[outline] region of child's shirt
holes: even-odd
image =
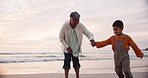
[[[130,45],[131,46],[135,53],[137,57],[143,57],[144,54],[142,52],[138,47],[135,42],[134,42],[130,36],[123,34],[125,35],[116,36],[114,35],[112,36],[108,39],[100,42],[96,42],[96,47],[99,48],[106,46],[110,44],[112,45],[112,50],[115,51],[115,48],[116,40],[124,40],[124,46],[127,51],[131,50],[130,49]]]

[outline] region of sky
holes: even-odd
[[[123,32],[128,35],[132,37],[132,39],[136,42],[139,47],[139,48],[143,49],[148,47],[148,0],[0,0],[0,52],[61,52],[61,47],[60,49],[61,44],[59,40],[59,33],[60,29],[64,23],[65,21],[69,20],[69,14],[74,11],[76,11],[81,15],[80,22],[84,24],[94,35],[95,36],[95,40],[98,41],[104,40],[108,38],[113,35],[112,24],[115,20],[119,19],[123,21],[125,27],[124,28]],[[84,36],[82,46],[82,51],[87,52],[96,52],[99,50],[111,50],[111,46],[108,46],[101,49],[93,48],[95,47],[92,48],[88,39]]]

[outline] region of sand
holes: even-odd
[[[63,73],[50,73],[48,74],[23,74],[15,75],[17,74],[13,75],[5,75],[0,77],[1,78],[64,78],[64,77]],[[80,74],[80,78],[118,78],[115,73],[104,73],[102,74]],[[133,74],[134,78],[148,78],[148,72],[134,72]],[[75,78],[75,75],[74,74],[70,74],[69,77],[70,78]]]
[[[62,67],[63,63],[62,61],[52,61],[54,62],[49,62],[41,63],[37,62],[33,63],[16,63],[4,64],[0,64],[1,69],[5,69],[5,73],[4,71],[1,71],[1,73],[0,78],[64,78],[64,75]],[[108,60],[90,61],[84,61],[82,60],[80,61],[81,65],[80,74],[80,78],[118,78],[114,71],[114,65],[113,60]],[[131,70],[133,74],[134,78],[148,78],[148,61],[146,60],[132,60],[131,63]],[[71,68],[69,76],[69,78],[75,78],[75,73],[73,69]],[[17,67],[21,69],[19,69],[15,71],[13,68],[17,66]],[[32,70],[35,72],[30,72]]]

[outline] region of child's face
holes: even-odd
[[[116,27],[113,27],[114,34],[118,35],[118,36],[122,34],[122,29],[119,29],[121,28],[114,26]]]

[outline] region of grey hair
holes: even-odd
[[[79,13],[75,11],[76,12],[71,12],[70,17],[74,19],[81,17],[80,16],[80,14]]]

